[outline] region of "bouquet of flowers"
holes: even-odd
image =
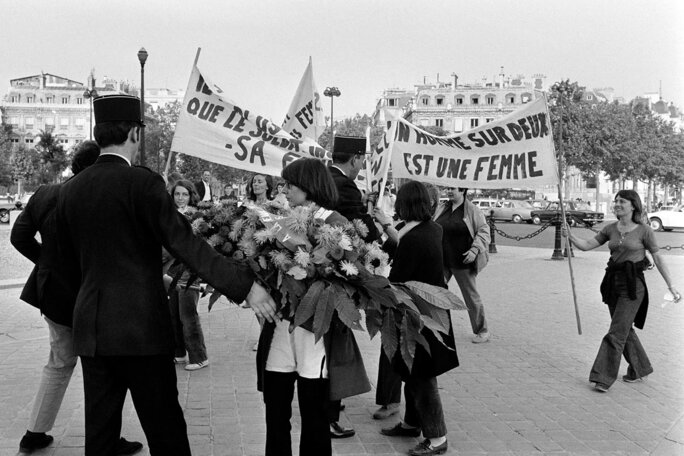
[[[365,326],[372,339],[380,331],[384,351],[391,360],[398,349],[407,367],[411,370],[417,343],[430,352],[427,340],[421,332],[425,328],[430,331],[448,334],[450,324],[448,314],[449,309],[465,308],[462,301],[446,289],[418,282],[390,283],[387,277],[389,273],[389,258],[377,243],[365,243],[362,238],[367,234],[366,226],[357,220],[339,225],[327,224],[308,207],[285,209],[276,203],[259,206],[247,205],[240,208],[202,203],[196,211],[187,214],[194,231],[202,236],[218,251],[239,260],[247,261],[262,284],[267,287],[280,306],[279,313],[292,322],[293,327],[301,326],[313,332],[317,341],[327,332],[335,312],[342,323],[353,329],[361,329],[362,310],[365,314]],[[220,295],[215,291],[210,299],[210,308]]]

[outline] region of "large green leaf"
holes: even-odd
[[[449,328],[444,326],[441,322],[436,320],[429,316],[425,315],[421,315],[420,317],[425,327],[429,328],[431,330],[435,333],[441,332],[448,335]]]
[[[445,288],[439,287],[416,281],[409,281],[404,284],[414,292],[431,304],[440,308],[448,310],[467,310],[467,308],[462,300],[457,296]]]
[[[371,339],[373,339],[378,332],[380,331],[383,324],[383,315],[385,314],[378,309],[373,309],[369,308],[365,310],[366,322],[366,328],[368,332]],[[389,308],[388,312],[392,310]]]
[[[413,366],[413,362],[415,354],[415,340],[409,337],[408,319],[404,316],[401,323],[400,329],[399,346],[401,356],[410,373]]]
[[[381,341],[383,350],[386,356],[391,360],[392,360],[396,352],[399,343],[398,336],[398,330],[396,320],[394,315],[396,310],[388,309],[385,313],[382,324]]]
[[[362,329],[360,325],[361,315],[354,302],[347,294],[342,286],[335,284],[333,284],[331,288],[334,295],[334,303],[339,319],[348,327],[355,330]]]
[[[300,326],[314,315],[316,309],[316,305],[325,287],[325,283],[321,281],[315,281],[300,301],[297,307],[294,320],[294,326]]]
[[[329,329],[332,318],[335,308],[335,296],[332,292],[332,287],[330,286],[324,289],[319,298],[314,316],[313,328],[316,342],[318,342]]]

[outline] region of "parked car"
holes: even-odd
[[[604,214],[590,209],[588,203],[572,201],[564,201],[564,207],[567,220],[570,225],[584,224],[588,226],[592,226],[602,222],[604,218]],[[532,210],[531,215],[532,223],[537,224],[545,223],[558,218],[561,211],[559,202],[551,202],[542,210]]]
[[[0,202],[0,223],[9,223],[10,219],[10,211],[12,210],[19,209],[25,205],[31,197],[33,193],[28,193],[16,201],[8,201],[6,198],[4,202]]]
[[[479,207],[482,212],[487,216],[489,216],[491,212],[491,209],[501,206],[501,200],[494,199],[480,198],[476,198],[471,201],[475,206]]]
[[[684,228],[684,205],[678,205],[669,210],[660,210],[649,214],[649,221],[652,228],[657,231],[670,231],[675,228]]]
[[[492,209],[492,218],[495,220],[511,221],[515,223],[521,223],[524,221],[531,223],[531,213],[535,208],[527,200],[505,200],[500,202],[500,206],[496,207]]]

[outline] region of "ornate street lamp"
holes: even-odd
[[[93,99],[97,97],[98,93],[95,87],[94,78],[90,80],[92,80],[92,85],[89,89],[85,90],[83,96],[90,101],[89,118],[89,139],[92,140],[93,126]]]
[[[141,128],[141,134],[140,138],[141,142],[140,147],[140,165],[143,166],[145,165],[145,130],[144,117],[145,111],[144,104],[145,106],[144,95],[144,66],[146,61],[148,57],[148,53],[143,46],[139,51],[137,55],[140,63],[141,71],[141,101],[140,105],[141,113],[141,121],[143,122]]]
[[[334,136],[333,127],[334,123],[333,110],[334,105],[333,103],[334,97],[339,97],[341,94],[340,90],[336,87],[327,87],[324,91],[324,96],[330,97],[331,101],[331,105],[330,128],[330,150],[332,153],[334,142]]]

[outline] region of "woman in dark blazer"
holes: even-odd
[[[430,354],[421,346],[417,344],[413,367],[410,373],[398,354],[392,361],[391,365],[405,383],[404,392],[406,403],[404,421],[391,428],[386,428],[381,431],[384,435],[417,437],[422,433],[425,439],[408,453],[412,455],[424,455],[441,454],[447,451],[446,426],[438,389],[437,376],[458,366],[458,362],[452,325],[450,320],[449,336],[442,336],[442,342],[438,341],[431,331],[425,330],[422,333],[426,338],[430,347]],[[411,180],[399,189],[395,205],[396,214],[405,222],[398,231],[398,243],[394,249],[392,268],[389,278],[391,282],[418,281],[445,288],[442,255],[442,228],[432,220],[431,200],[425,185]],[[385,357],[384,363],[390,363]]]

